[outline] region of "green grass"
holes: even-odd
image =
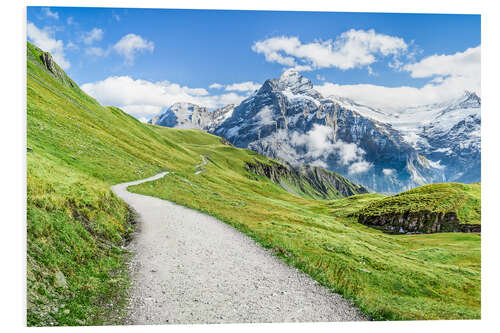
[[[115,197],[108,187],[113,184],[154,175],[170,166],[196,162],[196,156],[116,108],[101,106],[77,87],[71,87],[69,78],[55,76],[44,67],[39,59],[41,51],[28,43],[27,66],[27,313],[27,322],[29,326],[114,324],[120,321],[128,283],[126,265],[127,253],[120,249],[130,231],[130,214],[125,203]],[[67,286],[59,287],[55,279],[62,274],[67,282]]]
[[[186,137],[184,147],[210,157],[210,161],[202,174],[196,175],[192,166],[185,166],[157,181],[130,187],[130,191],[163,198],[201,211],[216,217],[242,231],[266,247],[275,249],[277,254],[290,264],[296,266],[330,289],[354,300],[358,306],[376,319],[389,320],[480,318],[480,234],[388,235],[357,223],[350,215],[372,203],[383,200],[384,196],[377,194],[364,194],[332,201],[310,200],[291,195],[276,186],[251,179],[244,171],[240,161],[246,152],[208,140],[208,135],[192,131],[182,131],[183,135],[207,135],[204,145],[191,145]],[[179,130],[157,129],[170,137],[178,138]]]
[[[302,270],[331,289],[351,298],[367,313],[377,319],[455,319],[480,317],[480,234],[389,235],[358,224],[350,214],[385,196],[375,194],[366,194],[338,200],[311,200],[294,195],[267,179],[245,171],[246,162],[257,160],[269,164],[268,159],[251,151],[222,144],[220,138],[197,130],[181,130],[145,125],[116,108],[102,106],[79,89],[68,84],[68,78],[56,77],[46,70],[38,59],[39,51],[28,43],[27,102],[27,144],[31,151],[27,153],[28,196],[27,203],[28,325],[82,325],[120,323],[129,282],[126,267],[127,254],[121,247],[131,230],[130,215],[125,204],[114,196],[108,187],[113,184],[148,177],[166,169],[172,172],[161,180],[131,188],[137,192],[164,198],[210,214],[237,228],[267,247],[273,248],[282,259]],[[197,165],[201,163],[201,154],[208,160],[201,174],[195,175]],[[56,277],[64,274],[68,285],[60,286]]]
[[[388,214],[397,214],[407,212],[418,212],[422,211],[439,212],[456,212],[461,224],[481,224],[481,187],[479,183],[468,184],[450,183],[442,183],[438,184],[432,184],[423,186],[395,195],[382,199],[371,204],[358,212],[368,216],[376,216]]]

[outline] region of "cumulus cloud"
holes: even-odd
[[[424,78],[436,76],[443,77],[449,76],[460,77],[474,77],[480,74],[480,69],[481,53],[480,46],[468,49],[463,52],[458,52],[451,55],[433,55],[425,58],[418,62],[404,66],[404,70],[410,72],[413,78]]]
[[[221,89],[225,86],[223,85],[218,83],[214,83],[210,85],[209,88],[212,89]]]
[[[343,165],[348,166],[348,173],[359,173],[368,170],[372,165],[363,159],[365,151],[357,146],[355,143],[347,143],[340,140],[334,140],[333,136],[333,132],[331,128],[324,125],[314,124],[313,128],[308,132],[304,134],[301,134],[297,132],[292,132],[291,137],[291,143],[300,146],[305,146],[307,152],[305,156],[307,158],[315,159],[317,163],[323,164],[321,159],[325,159],[332,154],[335,154]]]
[[[373,164],[366,161],[358,161],[360,162],[356,162],[350,165],[348,169],[348,174],[352,175],[353,174],[357,174],[367,172],[373,165]]]
[[[84,33],[83,36],[83,41],[86,45],[90,45],[97,41],[98,41],[102,40],[103,34],[103,30],[99,28],[93,28],[92,30]]]
[[[264,106],[256,115],[256,117],[259,121],[261,125],[273,125],[275,124],[275,120],[273,118],[273,110],[267,106]]]
[[[162,108],[167,107],[177,102],[189,102],[210,108],[214,108],[233,103],[236,104],[241,102],[245,97],[232,92],[218,95],[209,95],[206,89],[202,88],[193,88],[166,81],[154,82],[138,79],[134,79],[128,76],[113,76],[101,81],[83,84],[81,87],[84,91],[105,105],[114,105],[120,107],[130,114],[136,117],[149,117],[160,112]]]
[[[132,33],[124,36],[113,46],[113,49],[119,54],[123,56],[128,64],[133,64],[136,54],[147,51],[152,52],[154,51],[154,42],[144,39],[140,36]]]
[[[479,95],[481,94],[480,73],[480,46],[474,48],[470,48],[465,51],[449,55],[435,55],[427,57],[418,62],[404,66],[404,70],[410,72],[411,76],[417,78],[429,78],[429,82],[420,88],[407,86],[389,87],[366,84],[343,85],[326,82],[322,85],[314,87],[325,96],[334,95],[344,96],[364,104],[380,108],[399,108],[418,105],[437,103],[460,96],[466,90],[474,91]]]
[[[376,33],[373,29],[369,31],[352,29],[343,33],[334,40],[336,41],[328,40],[323,42],[319,41],[308,43],[303,43],[296,37],[281,36],[255,42],[252,47],[253,51],[264,55],[267,62],[275,62],[290,67],[294,67],[297,71],[334,67],[344,70],[368,66],[377,61],[377,56],[383,57],[392,56],[395,60],[400,55],[407,51],[408,46],[402,38]]]
[[[56,40],[49,31],[40,29],[30,22],[28,22],[27,27],[27,35],[28,39],[43,50],[51,53],[51,54],[62,69],[68,69],[70,66],[70,62],[66,58],[64,47],[64,44],[62,40]]]
[[[394,174],[395,174],[396,170],[394,169],[383,169],[382,172],[385,176],[390,176]]]
[[[229,85],[228,84],[225,88],[226,91],[238,91],[242,92],[249,91],[253,91],[259,89],[261,85],[257,83],[249,81],[246,82],[236,83]]]
[[[47,17],[58,20],[59,18],[59,16],[57,12],[53,12],[49,9],[51,8],[42,8],[42,13]]]

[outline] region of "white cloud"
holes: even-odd
[[[148,122],[148,118],[144,117],[141,117],[137,119],[143,123],[147,123]]]
[[[51,36],[49,32],[45,30],[41,30],[32,23],[28,21],[27,28],[27,35],[28,39],[43,50],[51,53],[51,54],[62,69],[68,69],[70,66],[70,62],[66,58],[64,50],[64,44],[62,40],[57,40]]]
[[[94,56],[101,56],[105,55],[106,52],[101,48],[99,47],[91,47],[84,50],[87,55]]]
[[[202,88],[191,88],[167,81],[155,82],[138,79],[136,80],[128,76],[115,76],[96,82],[83,84],[81,88],[87,93],[98,100],[101,104],[118,106],[128,113],[136,117],[149,117],[160,112],[162,108],[167,107],[177,102],[189,102],[210,108],[214,108],[229,104],[239,104],[245,97],[232,92],[219,95],[209,95],[206,89]]]
[[[218,83],[214,83],[210,85],[209,88],[212,89],[221,89],[225,86],[223,85]]]
[[[53,12],[49,9],[51,8],[42,8],[42,13],[47,17],[52,18],[58,20],[59,18],[59,16],[57,12]]]
[[[445,165],[441,165],[440,162],[441,162],[440,160],[436,161],[428,160],[429,164],[432,168],[435,168],[441,170],[445,169],[446,166]]]
[[[363,173],[369,170],[373,165],[373,164],[366,161],[358,161],[360,162],[356,162],[350,165],[348,169],[348,174],[352,175],[353,174]]]
[[[93,28],[92,30],[84,33],[83,37],[83,41],[86,45],[90,45],[94,43],[95,41],[99,41],[102,40],[103,34],[103,30],[99,28]]]
[[[305,146],[307,150],[305,157],[320,161],[321,159],[325,159],[332,154],[335,154],[339,159],[342,164],[346,166],[350,165],[348,170],[352,170],[356,173],[362,172],[362,167],[367,168],[371,167],[371,164],[363,160],[365,151],[357,146],[355,143],[347,143],[340,140],[334,141],[333,136],[333,130],[329,126],[314,124],[313,128],[308,132],[304,134],[301,134],[297,132],[292,132],[290,140],[293,145],[301,146]]]
[[[328,168],[328,166],[326,162],[320,160],[316,160],[309,164],[312,166],[318,167],[326,169]]]
[[[368,31],[351,29],[338,36],[335,41],[329,40],[323,42],[317,41],[303,44],[297,37],[275,37],[260,41],[255,42],[252,47],[253,51],[264,55],[266,60],[270,62],[275,62],[286,66],[293,67],[297,70],[307,70],[331,67],[335,67],[344,70],[360,67],[365,67],[377,61],[376,56],[393,56],[394,60],[401,54],[407,51],[408,46],[402,38],[376,33],[373,29]]]
[[[327,82],[314,88],[325,96],[334,95],[344,96],[373,107],[395,109],[412,106],[436,103],[461,96],[465,90],[475,91],[479,96],[481,94],[480,53],[480,46],[468,49],[464,52],[460,52],[450,55],[429,56],[413,64],[404,66],[404,70],[409,71],[414,78],[430,78],[429,82],[420,88],[408,86],[392,87],[379,86],[370,84],[341,85]]]
[[[243,92],[248,91],[253,91],[259,89],[261,85],[257,83],[249,81],[246,82],[236,83],[229,85],[228,84],[225,88],[226,91],[239,91]]]
[[[80,49],[79,48],[76,44],[71,41],[69,41],[66,46],[65,48],[68,50],[72,51],[76,51]]]
[[[70,16],[71,17],[68,17],[66,21],[68,25],[76,24],[75,19],[74,21],[74,17]]]
[[[413,78],[423,78],[437,76],[444,77],[448,76],[461,77],[473,77],[480,74],[480,69],[481,53],[480,46],[468,49],[463,52],[458,52],[451,55],[435,55],[427,57],[418,62],[404,66],[404,70],[409,71]]]
[[[259,121],[260,125],[273,125],[275,124],[275,120],[273,118],[273,110],[267,106],[264,106],[255,116]]]
[[[383,169],[382,172],[385,176],[389,176],[393,175],[396,171],[395,169]]]
[[[146,51],[153,52],[154,48],[154,42],[143,39],[141,36],[131,33],[124,36],[113,46],[113,49],[119,54],[125,57],[126,63],[131,64],[134,62],[135,54]]]

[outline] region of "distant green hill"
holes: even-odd
[[[385,197],[375,194],[360,194],[344,198],[348,191],[361,190],[354,184],[321,171],[304,171],[277,178],[270,177],[248,167],[249,163],[271,165],[278,163],[248,150],[232,147],[220,138],[197,130],[182,130],[145,125],[115,107],[104,107],[83,92],[43,51],[28,43],[27,66],[27,313],[28,325],[80,325],[121,323],[129,280],[126,263],[128,253],[122,248],[132,229],[133,213],[108,189],[111,184],[144,178],[165,170],[171,171],[164,179],[131,187],[133,191],[164,198],[215,216],[245,233],[264,246],[271,248],[285,261],[305,272],[325,286],[350,298],[365,312],[377,319],[455,319],[480,317],[480,234],[388,235],[360,224],[349,214]],[[330,176],[343,184],[339,187],[320,187]]]
[[[470,184],[448,183],[442,183],[422,186],[399,194],[384,198],[369,205],[357,213],[360,223],[377,226],[387,230],[422,232],[455,231],[480,230],[481,218],[481,187],[479,183]]]

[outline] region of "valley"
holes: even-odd
[[[111,191],[110,186],[168,172],[164,177],[127,188],[130,192],[166,200],[216,218],[247,241],[249,237],[281,261],[306,274],[325,288],[350,300],[366,315],[376,320],[477,319],[481,317],[481,233],[389,234],[358,222],[359,213],[390,207],[383,202],[401,203],[386,193],[400,192],[421,185],[449,177],[411,144],[391,125],[364,117],[359,113],[318,95],[307,80],[293,73],[265,83],[256,93],[237,106],[229,106],[210,115],[218,125],[193,117],[191,113],[206,115],[208,111],[192,107],[183,117],[182,128],[173,128],[182,105],[161,119],[170,120],[169,127],[144,124],[115,107],[103,106],[82,91],[47,54],[28,42],[27,49],[27,316],[29,326],[123,324],[127,316],[131,278],[128,264],[133,253],[127,246],[140,220],[127,204]],[[456,212],[462,223],[480,224],[480,185],[476,184],[464,191],[453,191],[453,195],[469,201],[459,205],[437,204],[436,212]],[[373,177],[356,171],[370,164],[377,174]],[[309,155],[317,146],[311,135],[320,137],[320,146],[326,148]],[[432,193],[438,184],[430,184],[425,190]],[[424,201],[434,197],[420,193]],[[465,123],[462,129],[474,129]],[[383,170],[397,170],[386,175]]]

